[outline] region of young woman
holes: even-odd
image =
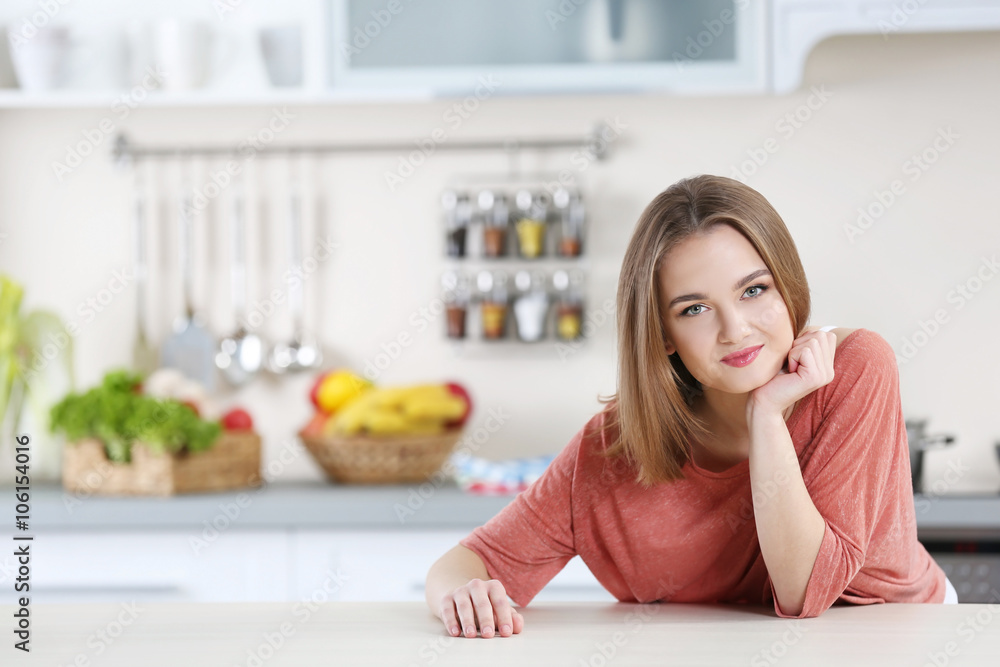
[[[524,620],[507,599],[523,607],[577,554],[600,583],[621,602],[712,602],[768,605],[782,618],[816,617],[836,602],[861,603],[958,601],[948,580],[917,539],[906,436],[894,351],[880,335],[864,328],[809,327],[810,293],[794,242],[779,215],[760,193],[734,179],[705,175],[679,181],[657,196],[640,216],[624,258],[617,291],[618,390],[559,453],[539,480],[433,564],[426,581],[426,602],[453,636],[507,636],[522,631]]]

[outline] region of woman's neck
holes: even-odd
[[[749,453],[749,427],[746,420],[746,405],[751,394],[734,394],[711,390],[695,398],[693,406],[694,413],[705,422],[711,435],[707,440],[699,443],[708,453],[711,459],[732,465],[748,457]],[[785,422],[790,416],[797,402],[784,411]]]

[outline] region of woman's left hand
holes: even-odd
[[[788,354],[787,361],[788,371],[782,369],[774,378],[751,392],[747,405],[747,413],[748,421],[753,411],[760,410],[777,414],[783,414],[784,410],[801,398],[832,381],[834,377],[834,358],[838,337],[832,332],[810,331],[795,339]]]

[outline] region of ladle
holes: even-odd
[[[221,339],[215,358],[216,365],[227,382],[235,388],[244,385],[256,376],[262,367],[264,359],[264,346],[261,338],[246,328],[246,251],[244,209],[244,193],[240,183],[236,183],[233,190],[230,229],[232,240],[231,279],[232,299],[237,327],[232,333]]]
[[[306,333],[303,318],[303,296],[305,277],[301,270],[303,263],[301,241],[301,192],[296,182],[292,184],[289,199],[288,223],[291,266],[291,278],[288,282],[289,305],[293,320],[293,338],[288,342],[275,344],[268,359],[268,369],[275,374],[292,373],[318,369],[323,363],[323,354],[317,340]]]

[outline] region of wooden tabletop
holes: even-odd
[[[816,619],[782,620],[765,608],[724,605],[535,602],[522,610],[526,626],[521,634],[508,637],[451,638],[422,602],[297,602],[237,604],[72,604],[31,606],[30,657],[14,649],[10,630],[4,631],[3,665],[150,667],[272,667],[325,665],[422,667],[431,665],[612,667],[618,665],[902,665],[1000,665],[1000,605],[881,604],[832,608]],[[0,613],[10,628],[14,605],[1,605]]]

